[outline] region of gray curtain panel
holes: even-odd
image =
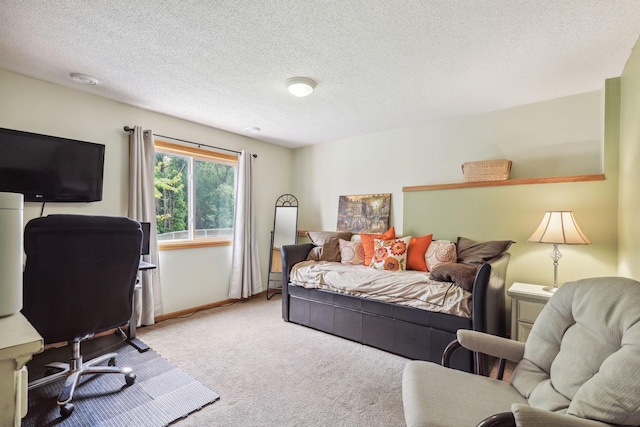
[[[155,323],[154,317],[163,313],[161,293],[160,268],[156,234],[157,227],[156,220],[154,189],[155,150],[152,130],[144,130],[139,126],[135,126],[133,131],[130,135],[130,141],[129,208],[128,216],[138,221],[150,223],[150,240],[149,255],[144,255],[143,260],[157,266],[155,270],[140,271],[140,278],[141,289],[135,299],[135,310],[138,317],[138,325],[150,325]]]
[[[238,159],[238,169],[236,183],[236,192],[232,266],[229,294],[229,298],[236,299],[247,298],[262,291],[259,256],[256,236],[255,215],[255,207],[252,180],[252,162],[253,158],[250,152],[243,150]]]

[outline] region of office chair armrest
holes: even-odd
[[[525,345],[521,342],[472,330],[459,329],[457,332],[457,339],[460,344],[467,349],[477,353],[480,353],[498,358],[518,362],[523,358]]]
[[[524,404],[512,404],[511,409],[517,426],[546,426],[581,427],[602,427],[611,425],[598,421],[581,418],[570,415],[557,413],[550,411],[531,407]]]

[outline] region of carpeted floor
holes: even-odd
[[[308,328],[283,321],[281,311],[281,299],[279,295],[268,301],[263,295],[248,301],[204,311],[189,317],[164,321],[152,326],[138,329],[138,336],[164,357],[204,384],[221,394],[220,400],[176,422],[175,427],[199,427],[203,426],[242,427],[290,426],[311,427],[344,426],[393,427],[405,425],[401,390],[402,372],[407,362],[405,358]]]
[[[76,410],[66,419],[61,418],[55,399],[62,388],[63,380],[29,391],[29,407],[27,416],[23,420],[22,425],[26,427],[63,426],[127,426],[165,426],[217,400],[220,396],[162,357],[152,349],[141,353],[114,334],[82,343],[83,358],[88,361],[96,355],[114,351],[118,352],[117,366],[130,366],[138,377],[133,385],[126,387],[123,375],[115,374],[98,375],[83,377],[74,395],[73,402]],[[46,364],[55,361],[67,361],[71,351],[70,346],[46,351],[35,356],[28,364],[30,380],[43,376]]]

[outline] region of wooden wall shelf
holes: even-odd
[[[559,177],[537,178],[513,179],[501,181],[469,182],[445,184],[424,185],[416,186],[407,186],[402,188],[402,192],[428,191],[450,189],[503,186],[516,185],[541,184],[552,183],[601,181],[605,180],[605,174],[595,174],[593,175],[584,175]]]

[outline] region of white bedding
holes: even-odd
[[[411,270],[403,271],[392,271],[380,270],[360,265],[349,265],[336,262],[318,261],[304,261],[293,266],[290,275],[290,282],[306,288],[317,288],[404,305],[436,312],[441,312],[463,317],[471,317],[471,293],[460,288],[452,283],[434,281],[429,278],[429,273]]]

